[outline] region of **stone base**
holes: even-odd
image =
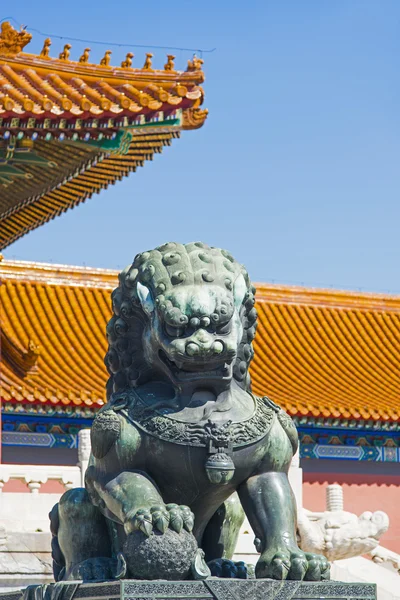
[[[31,586],[24,591],[0,594],[0,600],[36,600],[221,600],[376,600],[376,588],[375,584],[345,583],[332,581],[319,583],[287,581],[281,582],[267,579],[261,580],[240,580],[211,578],[205,581],[188,581],[176,582],[156,580],[152,581],[125,580],[112,582],[96,583],[82,583],[74,582],[54,584],[47,586]]]

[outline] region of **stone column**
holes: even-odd
[[[84,487],[85,485],[85,473],[88,466],[91,450],[90,429],[81,429],[78,434],[78,452],[79,464],[81,471],[81,486]]]
[[[35,494],[39,494],[40,486],[41,488],[42,482],[40,481],[34,481],[32,480],[27,484],[30,490],[30,493]]]
[[[24,478],[24,480],[27,485],[29,489],[31,494],[37,495],[42,485],[48,481],[47,473],[43,472],[39,472],[33,467],[32,471],[26,471]]]
[[[343,511],[344,507],[343,490],[341,485],[337,484],[331,484],[326,487],[326,507],[327,511]]]

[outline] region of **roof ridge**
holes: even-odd
[[[158,81],[161,74],[163,83],[174,82],[179,79],[192,83],[201,83],[205,80],[202,66],[204,61],[195,55],[188,62],[186,70],[175,70],[175,56],[171,54],[166,54],[167,61],[161,69],[153,68],[152,60],[154,55],[150,52],[146,52],[143,67],[132,67],[134,55],[131,51],[127,52],[126,57],[119,66],[111,65],[111,50],[107,50],[98,64],[90,61],[91,48],[85,47],[77,61],[70,58],[72,46],[69,42],[63,44],[63,50],[55,57],[50,57],[51,38],[47,37],[44,41],[40,54],[22,52],[24,48],[32,41],[32,34],[22,27],[18,32],[9,21],[3,21],[0,25],[0,62],[11,63],[24,66],[29,65],[47,70],[50,68],[54,70],[71,73],[105,77],[122,78],[132,79],[133,75],[147,81]],[[84,44],[93,43],[85,40],[80,41]],[[63,38],[65,42],[69,38]]]
[[[285,285],[269,283],[255,283],[257,300],[259,302],[276,302],[288,304],[299,304],[318,305],[322,307],[328,307],[344,309],[371,310],[391,310],[400,311],[400,294],[388,294],[377,292],[369,292],[351,291],[340,289],[323,288],[292,285]]]
[[[55,263],[43,261],[31,261],[20,259],[8,259],[3,256],[2,261],[0,258],[0,272],[4,264],[11,267],[28,266],[31,268],[46,268],[69,271],[108,273],[114,273],[118,276],[119,270],[117,269],[112,269],[100,267],[94,267],[82,265],[75,265],[64,263]]]
[[[68,265],[17,260],[7,260],[3,259],[0,263],[0,282],[9,281],[39,282],[49,285],[56,285],[85,287],[113,289],[117,283],[118,270],[107,269]]]
[[[389,294],[378,292],[362,292],[354,290],[335,289],[311,286],[287,285],[265,282],[259,282],[254,284],[257,289],[257,302],[276,302],[288,304],[309,304],[337,308],[377,309],[388,310],[393,309],[400,310],[400,294]],[[65,275],[75,279],[80,275],[93,277],[113,285],[121,269],[114,269],[99,267],[81,266],[62,263],[54,263],[8,259],[4,258],[0,262],[0,279],[20,279],[36,281],[45,277],[47,282],[50,276],[55,277],[60,284]],[[81,281],[81,286],[86,287],[86,278]]]

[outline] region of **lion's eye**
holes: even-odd
[[[231,330],[231,323],[230,321],[226,323],[217,327],[216,328],[216,333],[219,334],[229,334]]]
[[[171,326],[167,324],[165,326],[165,330],[168,336],[172,337],[174,338],[179,337],[182,335],[183,331],[182,329]]]

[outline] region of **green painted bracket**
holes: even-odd
[[[145,129],[171,127],[176,128],[181,126],[181,119],[178,118],[160,121],[153,121],[140,124],[136,126],[123,128],[119,129],[115,138],[114,139],[92,140],[85,142],[86,145],[92,146],[108,153],[123,155],[128,153],[131,142],[135,136],[135,131]]]

